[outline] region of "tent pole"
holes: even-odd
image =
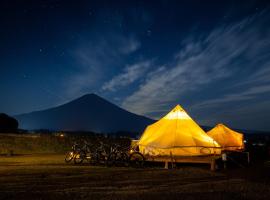
[[[213,158],[212,157],[211,164],[211,171],[215,171],[216,169],[216,160]]]
[[[170,151],[171,164],[172,168],[175,168],[175,162],[174,161],[172,152]]]
[[[165,164],[164,169],[168,169],[168,161],[165,161]]]

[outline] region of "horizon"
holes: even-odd
[[[138,1],[90,1],[66,2],[61,0],[57,1],[44,1],[24,2],[4,0],[0,2],[0,22],[2,29],[0,36],[1,45],[0,68],[0,113],[6,113],[11,116],[49,109],[69,102],[88,94],[95,94],[127,111],[153,119],[159,119],[171,110],[175,105],[180,104],[198,124],[213,127],[220,122],[236,129],[270,131],[270,18],[270,2],[250,0],[244,2],[224,1],[215,2],[211,1],[158,1],[154,2]]]
[[[37,112],[41,112],[45,111],[59,107],[63,106],[78,100],[84,97],[92,95],[96,96],[99,98],[108,102],[125,110],[125,109],[117,105],[102,97],[94,93],[87,93],[89,94],[85,94],[75,99],[73,99],[69,101],[62,104],[58,105],[48,108],[46,108],[42,110],[38,110],[25,113],[22,113],[17,115],[12,116],[16,119],[16,116],[17,116],[34,113]],[[179,106],[183,109],[181,105],[179,104],[177,104],[171,108],[166,112],[159,118],[153,118],[142,115],[139,115],[140,116],[148,118],[154,121],[154,123],[158,121],[162,118],[166,116],[168,114],[178,106]],[[270,130],[260,130],[246,129],[242,128],[228,127],[238,131],[255,131],[265,133],[269,133]],[[198,124],[202,129],[202,127],[207,128],[214,128],[219,125],[221,124],[226,125],[226,124],[220,122],[213,126],[210,126],[202,124]],[[91,131],[93,132],[93,130],[85,130],[86,132]],[[194,120],[192,116],[190,118]],[[185,110],[187,113],[188,114],[189,112]],[[139,114],[134,113],[132,113],[137,115]],[[126,110],[126,111],[130,112],[131,111]],[[50,130],[53,131],[57,131],[55,130]],[[70,131],[73,132],[77,132],[75,131]],[[35,130],[37,129],[32,129]],[[39,130],[38,128],[37,130]],[[78,131],[80,131],[79,129]],[[247,134],[246,132],[245,134]],[[196,123],[196,120],[195,121]]]

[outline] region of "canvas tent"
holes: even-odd
[[[243,134],[238,132],[234,131],[222,124],[219,124],[214,127],[214,128],[207,132],[207,134],[220,144],[222,148],[222,150],[227,150],[234,151],[243,150],[244,148],[243,138]]]
[[[205,133],[200,127],[185,111],[180,105],[178,105],[165,116],[158,121],[148,126],[145,130],[143,134],[138,142],[140,152],[145,155],[158,156],[171,156],[169,155],[178,156],[196,156],[214,154],[220,154],[220,145]]]

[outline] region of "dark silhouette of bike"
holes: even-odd
[[[80,147],[79,147],[78,143],[75,142],[72,146],[71,150],[72,148],[72,150],[67,152],[65,156],[65,161],[66,163],[70,163],[74,158],[76,154],[80,151]]]

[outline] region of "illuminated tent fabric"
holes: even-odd
[[[186,156],[192,156],[214,154],[220,154],[219,144],[206,134],[199,126],[185,111],[181,106],[177,105],[174,109],[165,116],[158,121],[147,127],[144,132],[138,143],[140,152],[144,154],[153,155],[151,156],[160,155]]]
[[[214,127],[214,128],[207,132],[207,134],[220,144],[223,150],[230,150],[234,151],[235,150],[243,150],[244,148],[243,138],[243,134],[232,130],[222,124],[219,124]]]

